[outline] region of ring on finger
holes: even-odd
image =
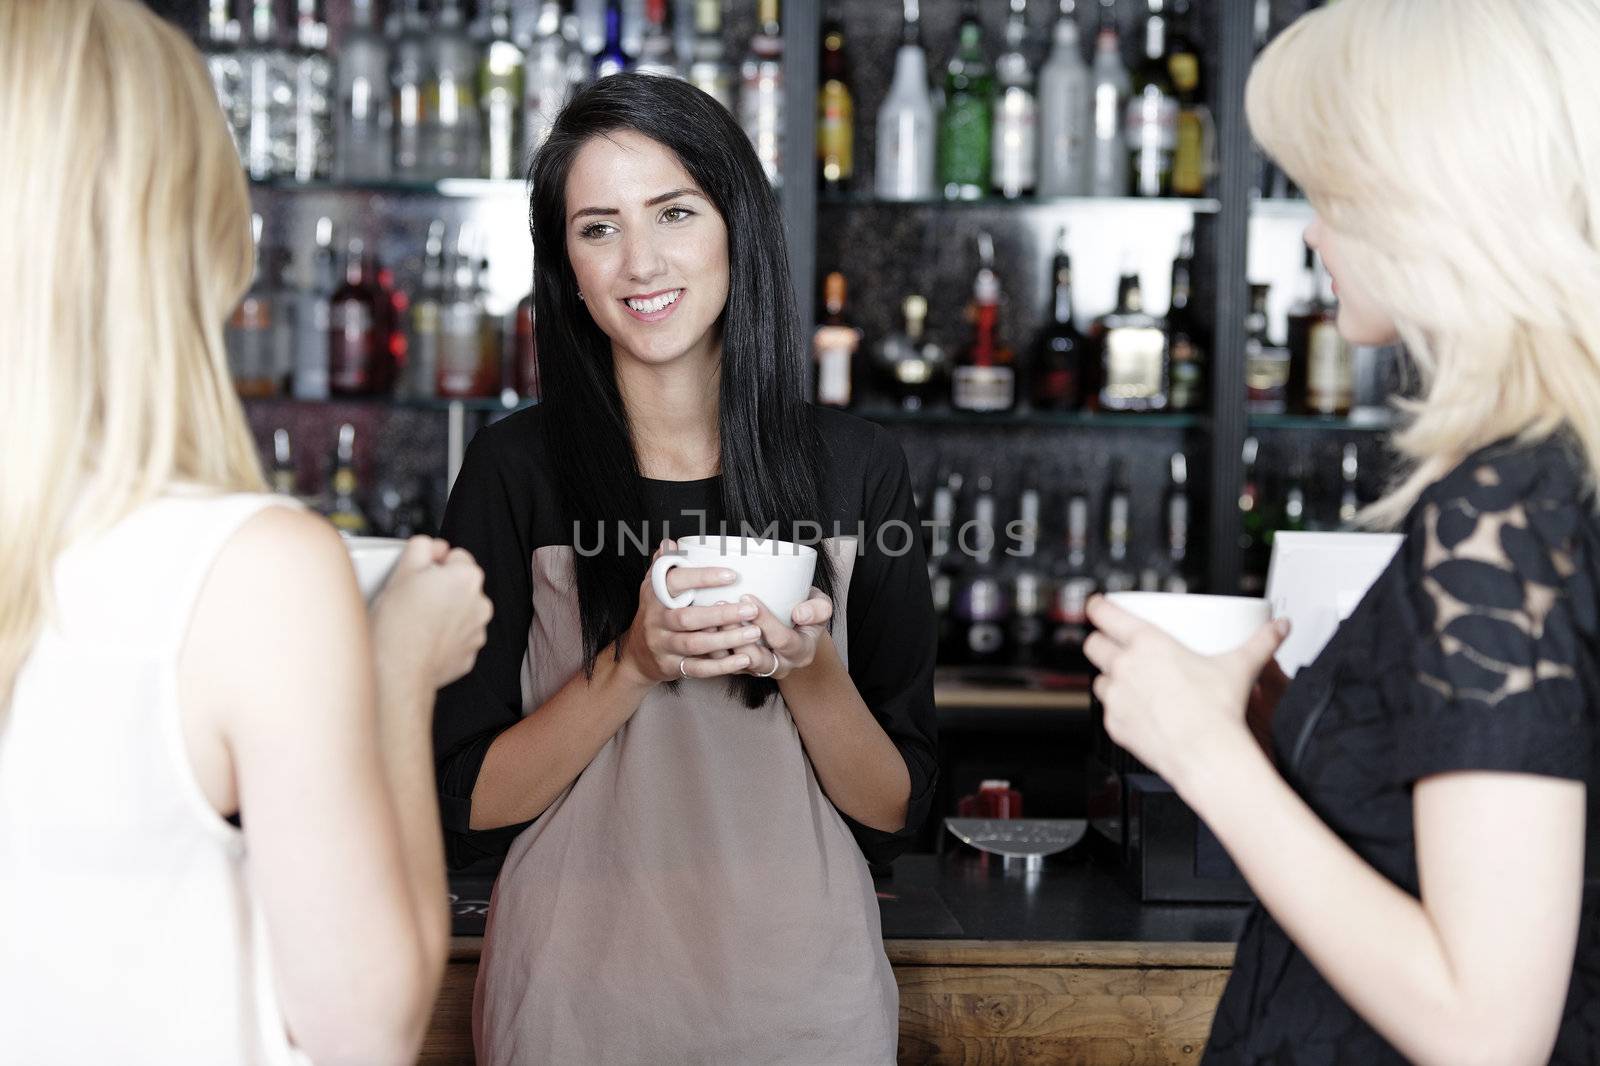
[[[687,656],[680,658],[678,670],[682,679],[689,680],[690,678],[685,669],[687,658]]]
[[[764,673],[757,673],[752,676],[760,678],[770,678],[774,675],[780,664],[780,659],[776,651],[769,648],[769,650],[773,656],[773,663],[770,669]]]

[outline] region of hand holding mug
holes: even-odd
[[[486,626],[494,611],[482,588],[484,575],[469,553],[432,537],[418,536],[408,540],[371,607],[373,646],[381,684],[403,684],[430,692],[461,677],[470,670],[485,640]]]
[[[733,584],[736,575],[725,567],[676,565],[658,570],[656,564],[678,550],[673,541],[664,541],[653,557],[651,571],[640,585],[637,612],[624,640],[624,657],[641,677],[652,683],[732,675],[752,664],[747,655],[726,653],[759,639],[761,631],[752,624],[757,612],[751,607],[734,602],[705,605],[694,604],[692,594],[701,589],[715,589]],[[663,598],[684,605],[668,607]],[[658,595],[658,585],[667,596]]]
[[[790,622],[781,621],[762,601],[753,597],[744,597],[758,609],[754,621],[761,634],[760,642],[733,648],[730,655],[743,655],[755,665],[743,672],[753,676],[781,680],[796,670],[810,666],[814,659],[819,640],[824,638],[833,613],[833,602],[826,594],[812,586],[808,598],[794,608]]]

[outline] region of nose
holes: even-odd
[[[631,283],[647,282],[662,275],[666,267],[659,236],[646,227],[643,231],[636,229],[627,236],[624,251],[624,266]]]

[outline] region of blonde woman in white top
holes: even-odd
[[[441,972],[449,929],[428,728],[434,689],[469,669],[489,612],[472,559],[424,537],[411,542],[369,622],[338,536],[319,518],[267,495],[222,351],[222,323],[253,271],[247,190],[199,55],[179,33],[133,0],[3,0],[0,4],[0,138],[8,159],[0,181],[0,1058],[26,1064],[402,1063],[415,1057]],[[242,833],[223,820],[239,811]]]

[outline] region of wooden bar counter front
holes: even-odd
[[[900,988],[900,1062],[1010,1066],[1173,1066],[1198,1062],[1228,973],[1244,912],[1239,906],[1140,904],[1116,878],[1109,862],[1090,853],[1087,841],[1074,852],[1052,858],[1041,872],[1006,870],[967,851],[943,856],[905,856],[895,863],[893,876],[878,882],[886,949]],[[472,1066],[471,1005],[481,937],[458,935],[420,1062],[425,1066]],[[488,885],[466,880],[456,883],[458,933],[480,931]]]

